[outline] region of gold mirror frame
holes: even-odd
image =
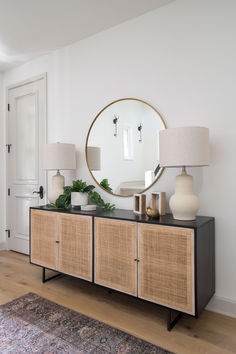
[[[90,173],[93,179],[99,187],[108,193],[114,196],[121,197],[133,197],[133,194],[126,195],[122,195],[114,193],[109,191],[103,187],[102,187],[93,174],[88,162],[88,150],[87,152],[88,142],[89,136],[92,128],[98,118],[102,113],[105,110],[110,106],[118,102],[128,100],[132,100],[136,101],[141,102],[147,105],[155,111],[161,120],[165,129],[167,128],[165,123],[162,117],[158,111],[150,104],[140,99],[134,98],[123,98],[114,101],[105,106],[96,116],[92,122],[89,128],[86,139],[85,150],[86,162]],[[158,173],[157,177],[155,179],[152,184],[137,194],[142,194],[150,188],[155,184],[162,174],[164,170],[163,166]]]

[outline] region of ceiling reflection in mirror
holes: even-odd
[[[117,100],[105,107],[95,118],[89,130],[86,142],[86,158],[89,170],[96,183],[109,192],[115,195],[122,196],[131,196],[136,193],[141,193],[150,187],[160,176],[163,170],[159,165],[159,131],[166,128],[165,124],[160,114],[150,104],[138,99],[129,98]]]

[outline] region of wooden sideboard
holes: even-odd
[[[61,274],[68,274],[94,283],[107,288],[119,291],[168,308],[167,327],[170,331],[183,314],[198,317],[215,292],[215,253],[214,230],[214,217],[199,217],[194,221],[182,221],[174,220],[171,215],[162,216],[156,220],[152,220],[145,216],[138,215],[129,210],[116,210],[112,212],[106,212],[99,210],[92,212],[87,212],[72,210],[58,210],[46,206],[30,208],[30,263],[41,266],[43,270],[42,277],[43,283]],[[46,268],[60,273],[50,278],[46,278]],[[172,320],[172,310],[178,311],[178,315]]]

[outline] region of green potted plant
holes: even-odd
[[[86,204],[88,204],[88,197],[90,198],[91,202],[104,209],[105,210],[114,210],[116,205],[108,203],[105,203],[98,192],[94,191],[95,187],[95,186],[91,185],[87,185],[87,183],[81,180],[77,180],[72,182],[72,186],[65,186],[64,189],[64,193],[56,200],[55,204],[52,204],[53,207],[61,209],[65,209],[69,207],[69,205],[73,203],[72,198],[72,193],[79,193],[79,197],[76,198],[77,203],[84,203],[86,198]],[[75,204],[78,205],[86,205],[84,204]],[[81,196],[82,195],[82,199],[79,199]]]
[[[77,180],[72,182],[71,193],[71,204],[72,206],[76,206],[87,205],[88,203],[88,198],[89,192],[91,192],[95,187],[92,185],[87,185],[87,183],[82,181],[83,180]]]

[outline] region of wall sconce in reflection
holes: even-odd
[[[113,125],[114,123],[115,127],[114,136],[117,137],[117,127],[118,123],[119,115],[114,114]]]
[[[140,123],[138,127],[139,137],[139,142],[142,142],[142,123]]]

